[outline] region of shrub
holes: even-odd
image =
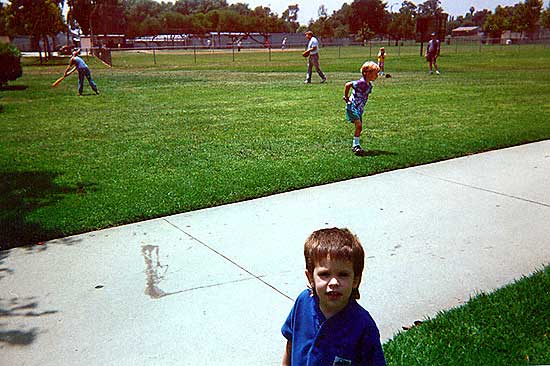
[[[4,43],[0,43],[0,65],[3,65],[0,69],[0,87],[5,85],[11,80],[15,80],[22,75],[21,58],[21,54],[17,47],[10,44]]]

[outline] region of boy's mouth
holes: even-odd
[[[329,300],[339,300],[342,296],[342,294],[336,291],[329,291],[331,292],[327,292],[326,295]]]

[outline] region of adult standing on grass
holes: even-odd
[[[430,74],[433,74],[433,68],[435,68],[436,75],[440,74],[437,63],[437,58],[440,53],[440,41],[436,37],[436,33],[431,33],[431,39],[428,43],[426,50],[426,58],[429,63]]]
[[[312,70],[314,66],[318,74],[321,78],[321,83],[325,83],[327,79],[325,75],[320,68],[319,63],[319,43],[317,38],[313,36],[313,31],[308,31],[304,34],[308,40],[308,45],[306,51],[304,51],[303,56],[308,58],[308,69],[306,78],[305,83],[307,84],[311,83]]]
[[[97,95],[99,95],[99,92],[97,86],[93,80],[89,69],[87,65],[82,58],[79,57],[80,53],[80,48],[73,51],[68,67],[65,71],[65,76],[68,76],[69,71],[72,67],[76,67],[79,76],[78,87],[78,95],[81,96],[83,91],[83,86],[84,78],[86,78],[90,86]]]

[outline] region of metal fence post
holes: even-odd
[[[154,63],[156,66],[156,57],[155,48],[153,48],[153,53]]]

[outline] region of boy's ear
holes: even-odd
[[[306,277],[308,281],[308,284],[313,287],[313,282],[314,284],[313,278],[313,274],[311,274],[306,268],[305,273]]]

